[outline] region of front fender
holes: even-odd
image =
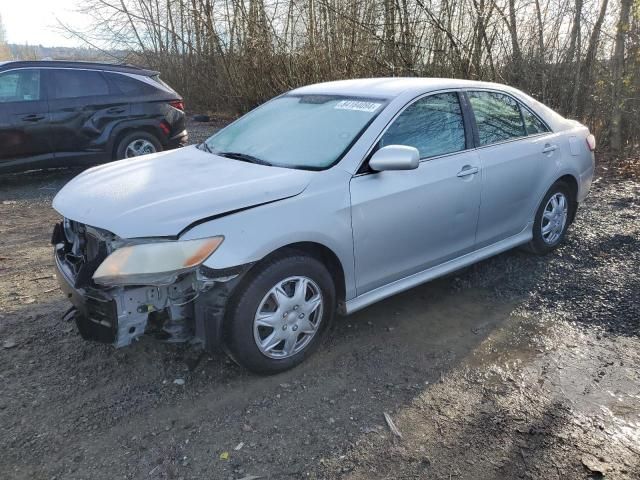
[[[224,236],[225,240],[215,253],[203,263],[206,267],[217,269],[225,269],[259,261],[276,250],[295,243],[308,242],[320,244],[330,249],[341,262],[345,277],[346,300],[355,297],[355,282],[350,200],[348,185],[350,174],[337,168],[333,168],[317,176],[305,191],[297,196],[237,212],[196,226],[184,233],[180,238],[185,240],[220,235]]]

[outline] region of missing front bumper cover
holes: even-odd
[[[218,347],[222,339],[222,326],[227,300],[242,274],[237,271],[219,272],[211,270],[189,272],[181,276],[172,284],[161,286],[137,286],[102,288],[90,283],[79,286],[73,279],[73,272],[64,264],[64,257],[56,251],[56,272],[60,286],[76,309],[71,314],[83,339],[112,344],[117,348],[126,346],[145,333],[150,333],[166,342],[197,342],[210,351]]]

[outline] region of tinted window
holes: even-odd
[[[17,70],[0,74],[0,103],[13,102],[19,102],[36,101],[40,99],[40,70]]]
[[[116,88],[119,92],[127,95],[140,94],[148,94],[153,93],[157,90],[155,88],[141,81],[123,74],[111,73],[105,73],[109,80]]]
[[[465,150],[465,133],[462,114],[457,94],[452,93],[429,96],[421,99],[408,107],[399,115],[380,140],[380,146],[393,145],[402,145],[413,146],[419,150],[421,158],[429,157]]]
[[[526,135],[519,107],[516,101],[510,97],[499,93],[478,91],[468,93],[471,105],[475,115],[479,138],[481,145],[486,145],[524,136]]]
[[[548,132],[548,129],[542,121],[525,107],[521,105],[521,109],[526,129],[527,135],[531,135]]]
[[[109,95],[109,89],[107,84],[101,73],[93,71],[73,70],[53,70],[51,74],[53,78],[53,97],[59,99]]]

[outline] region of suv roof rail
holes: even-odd
[[[4,62],[0,63],[0,70],[5,70],[14,68],[35,67],[54,67],[77,68],[93,68],[101,70],[121,72],[130,72],[148,76],[158,75],[159,72],[141,67],[125,63],[115,63],[88,61],[64,60],[39,60],[37,61],[23,60]]]

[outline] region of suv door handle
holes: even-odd
[[[542,153],[550,153],[556,150],[558,147],[557,145],[547,144],[546,144],[542,151]]]
[[[37,122],[46,118],[45,117],[44,115],[35,114],[31,114],[21,117],[22,122],[23,121],[30,122]]]
[[[478,167],[474,167],[467,165],[466,165],[457,173],[457,177],[464,177],[478,173],[479,170]]]
[[[124,113],[125,111],[125,109],[123,108],[115,107],[107,110],[107,113],[111,114],[115,114]]]

